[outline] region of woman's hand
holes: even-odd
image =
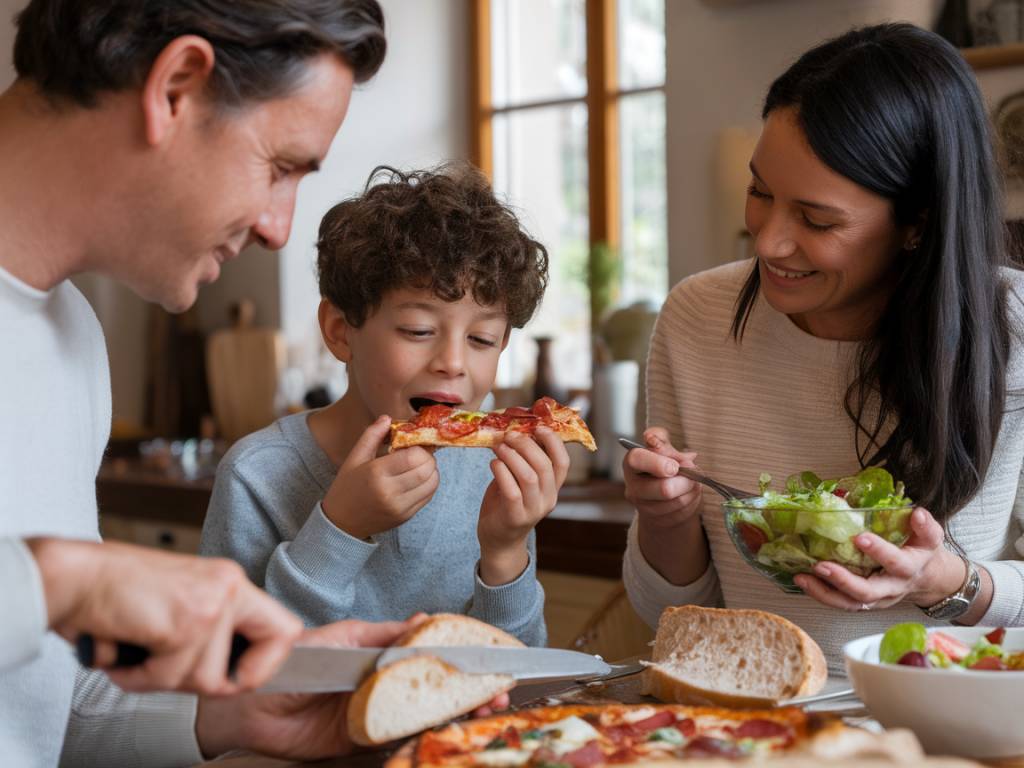
[[[944,533],[941,526],[926,509],[919,507],[910,516],[911,535],[902,549],[872,533],[861,533],[853,539],[856,547],[882,565],[882,570],[864,578],[833,562],[822,562],[815,566],[814,574],[800,574],[793,579],[809,596],[829,606],[851,611],[869,610],[886,608],[906,600],[924,607],[933,605],[958,590],[963,583],[965,572],[963,560],[943,547]]]
[[[637,535],[640,550],[649,565],[671,584],[684,585],[692,583],[707,570],[710,555],[698,513],[702,496],[702,485],[677,474],[679,466],[694,467],[695,453],[682,452],[673,447],[664,428],[654,427],[644,431],[644,440],[649,449],[633,449],[628,451],[623,461],[626,499],[633,503],[638,512]]]
[[[680,466],[694,467],[695,453],[677,451],[669,441],[667,430],[660,427],[652,427],[645,431],[643,436],[648,449],[633,449],[627,452],[623,460],[625,488],[625,497],[636,507],[642,524],[658,528],[676,528],[690,521],[699,509],[702,493],[700,484],[676,474]]]

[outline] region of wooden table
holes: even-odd
[[[563,486],[556,509],[537,526],[538,568],[569,573],[615,579],[621,578],[621,563],[626,544],[626,532],[633,515],[633,508],[623,497],[624,485],[605,479],[595,479],[584,484]],[[116,459],[104,463],[98,475],[97,493],[100,516],[112,515],[121,518],[197,528],[202,528],[213,485],[213,478],[190,479],[168,471],[148,469],[138,460]]]

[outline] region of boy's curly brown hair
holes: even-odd
[[[469,163],[448,163],[433,169],[403,172],[388,166],[379,166],[371,173],[363,194],[335,205],[321,220],[318,242],[318,276],[321,295],[342,312],[349,324],[360,328],[388,291],[406,288],[427,290],[446,302],[459,301],[468,291],[481,306],[502,304],[513,327],[523,327],[533,315],[543,295],[548,279],[548,250],[524,231],[516,215],[496,198],[486,176]]]

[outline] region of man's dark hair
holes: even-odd
[[[896,256],[891,297],[870,337],[861,346],[854,379],[846,396],[846,410],[857,428],[859,457],[863,465],[883,463],[908,486],[916,501],[945,523],[976,494],[988,471],[1008,400],[1006,373],[1010,336],[1005,283],[1000,270],[1008,265],[1003,232],[1003,199],[985,105],[973,74],[958,50],[937,35],[902,22],[856,29],[809,50],[769,87],[762,117],[778,109],[791,109],[816,156],[831,169],[889,201],[896,226],[921,224],[920,246]],[[759,294],[759,272],[756,263],[740,294],[732,326],[738,340]]]
[[[223,107],[234,107],[284,96],[299,84],[311,58],[324,53],[335,53],[351,67],[358,83],[369,79],[381,66],[386,50],[383,13],[376,0],[127,0],[33,0],[18,15],[13,61],[19,77],[32,80],[53,102],[68,101],[86,107],[94,106],[100,93],[141,86],[159,52],[177,37],[196,34],[210,42],[217,56],[209,85],[214,102]]]
[[[359,328],[380,304],[387,291],[410,288],[428,291],[444,301],[453,302],[470,293],[480,305],[503,305],[512,327],[524,327],[536,309],[547,285],[548,257],[545,247],[525,233],[514,212],[497,200],[485,175],[467,163],[450,163],[431,170],[403,172],[383,165],[372,171],[363,194],[335,205],[322,219],[317,243],[320,294],[343,312],[348,323]]]

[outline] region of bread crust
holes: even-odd
[[[782,700],[816,693],[823,688],[827,680],[827,664],[823,653],[815,641],[800,627],[781,616],[754,609],[729,609],[687,605],[666,608],[660,617],[652,657],[654,663],[647,667],[642,674],[643,691],[663,701],[687,704],[707,704],[741,708],[754,708],[777,704]],[[668,661],[677,650],[674,641],[675,627],[682,622],[691,622],[699,626],[712,626],[727,621],[744,626],[751,637],[763,637],[774,631],[781,631],[796,641],[799,651],[801,669],[798,684],[778,690],[775,696],[748,695],[711,689],[683,679],[664,668],[659,668],[658,663]]]
[[[446,613],[438,613],[430,616],[398,639],[394,645],[402,647],[418,647],[432,645],[448,645],[453,643],[438,643],[430,638],[438,633],[449,631],[474,640],[481,640],[485,642],[459,642],[458,645],[490,645],[520,647],[526,647],[522,641],[508,633],[494,626],[465,615]]]

